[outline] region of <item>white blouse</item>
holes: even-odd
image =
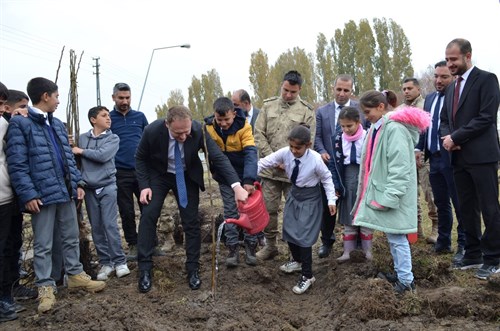
[[[337,199],[331,173],[323,161],[320,154],[313,150],[309,149],[298,159],[300,162],[298,176],[296,182],[296,186],[301,187],[314,187],[320,182],[321,182],[325,190],[329,205],[334,205]],[[290,149],[290,147],[283,147],[277,151],[258,161],[258,174],[263,170],[284,164],[286,174],[290,178],[292,174],[295,163],[295,158]]]

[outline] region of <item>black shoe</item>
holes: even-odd
[[[483,264],[483,259],[481,258],[473,259],[465,258],[465,257],[458,261],[453,263],[452,268],[454,269],[461,270],[476,269],[480,268]]]
[[[414,281],[410,282],[412,283],[408,285],[405,285],[398,280],[397,280],[393,287],[395,292],[398,294],[402,295],[403,294],[406,292],[415,293],[416,291],[416,287]]]
[[[146,293],[150,291],[152,286],[152,275],[150,270],[141,270],[140,273],[139,281],[138,282],[138,286],[139,292],[144,293]]]
[[[453,253],[451,247],[443,247],[435,245],[434,248],[434,253],[437,254],[449,254]]]
[[[201,285],[201,281],[198,274],[198,270],[196,270],[188,273],[188,280],[189,286],[192,290],[196,290],[200,288]]]
[[[398,279],[397,275],[393,273],[389,273],[379,272],[376,277],[387,281],[393,284],[395,284],[398,280]]]
[[[325,258],[329,256],[332,248],[333,247],[328,245],[322,244],[318,251],[318,257],[321,258]]]
[[[457,249],[457,251],[452,260],[453,263],[456,263],[460,261],[464,258],[465,251],[464,247],[459,246]]]

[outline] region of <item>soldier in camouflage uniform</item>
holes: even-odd
[[[315,133],[315,118],[312,105],[302,100],[299,95],[302,83],[302,76],[296,71],[290,71],[285,74],[281,88],[281,96],[266,99],[255,124],[255,140],[260,158],[265,157],[283,147],[288,146],[287,136],[292,128],[303,122],[310,126],[312,137]],[[270,259],[279,254],[276,243],[276,237],[278,233],[278,210],[282,200],[282,196],[287,196],[291,184],[283,168],[278,168],[264,170],[259,174],[262,179],[264,198],[266,202],[266,207],[270,217],[269,223],[264,232],[267,240],[266,244],[257,254],[257,258],[263,260]]]

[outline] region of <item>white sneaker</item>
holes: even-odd
[[[115,270],[116,272],[116,276],[119,278],[121,278],[126,276],[130,274],[130,271],[126,263],[121,265],[117,265]]]
[[[298,283],[293,287],[292,291],[296,294],[302,294],[315,282],[315,278],[313,277],[309,279],[304,276],[301,276]]]
[[[289,261],[284,264],[280,266],[280,270],[284,272],[285,273],[291,273],[302,270],[301,266],[302,264],[298,262],[294,261]]]
[[[112,266],[107,265],[103,265],[100,269],[97,276],[97,280],[103,281],[108,279],[111,274],[113,273],[114,269]]]

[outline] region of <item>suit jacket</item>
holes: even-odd
[[[441,113],[441,118],[440,133],[442,137],[451,134],[451,138],[455,145],[459,145],[462,149],[452,152],[452,163],[457,153],[460,153],[464,160],[469,164],[493,163],[500,160],[500,149],[498,141],[498,134],[496,125],[498,108],[500,101],[500,91],[497,77],[492,73],[474,67],[470,73],[466,81],[460,98],[456,115],[454,121],[452,112],[455,84],[451,84],[447,87],[445,95],[445,101]]]
[[[165,124],[165,119],[158,119],[146,127],[143,134],[135,155],[136,161],[136,172],[140,190],[151,187],[150,183],[156,179],[167,174],[168,164],[168,152],[170,136],[169,131]],[[233,183],[239,182],[239,177],[229,161],[207,132],[203,133],[202,125],[196,121],[192,121],[192,126],[191,133],[184,143],[184,160],[186,168],[186,173],[192,181],[198,184],[202,191],[205,189],[203,175],[204,170],[198,153],[200,149],[205,151],[204,136],[205,136],[211,168],[218,172],[222,178],[229,185]]]
[[[316,129],[314,143],[314,148],[319,154],[329,153],[330,157],[333,158],[333,147],[332,140],[335,136],[336,129],[338,124],[335,118],[335,102],[331,102],[316,109]],[[367,124],[364,116],[359,107],[359,102],[350,99],[350,106],[358,109],[360,113],[360,120],[366,130],[369,126],[369,123]]]
[[[430,133],[431,126],[420,135],[420,138],[416,148],[417,149],[424,152],[424,159],[427,160],[430,156],[428,145],[428,138]],[[438,96],[438,92],[436,91],[426,96],[423,107],[424,111],[428,112],[432,115],[432,106],[434,101]],[[439,127],[438,132],[439,139],[438,141],[442,159],[449,163],[449,152],[445,150],[442,144],[442,139],[440,139],[441,135],[439,133]],[[432,122],[432,117],[431,120]]]

